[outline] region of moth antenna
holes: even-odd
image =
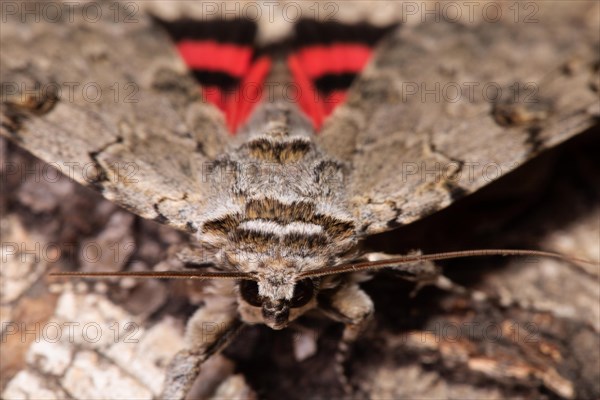
[[[374,270],[392,267],[396,265],[416,262],[429,261],[435,261],[467,257],[498,256],[535,256],[558,259],[574,263],[580,263],[598,266],[597,262],[563,255],[558,253],[534,250],[504,249],[479,249],[477,250],[469,250],[417,255],[411,255],[375,261],[343,264],[332,267],[327,267],[305,272],[299,275],[303,278],[324,276],[343,273]]]
[[[191,271],[142,271],[140,272],[128,271],[122,272],[53,272],[48,275],[58,277],[98,278],[124,277],[148,279],[152,278],[157,279],[182,279],[197,280],[220,279],[239,279],[256,280],[253,276],[249,274],[238,272],[213,272]]]

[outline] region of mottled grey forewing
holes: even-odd
[[[521,164],[538,153],[563,141],[591,126],[600,113],[598,94],[598,2],[551,2],[541,3],[532,21],[515,20],[511,17],[498,22],[462,23],[436,22],[400,27],[393,36],[379,47],[372,61],[351,89],[346,104],[338,109],[325,125],[320,140],[328,152],[349,163],[352,171],[348,183],[350,204],[364,233],[376,233],[411,222],[446,206],[465,194],[471,193]]]
[[[14,14],[3,16],[1,35],[2,107],[2,134],[78,181],[98,188],[104,196],[124,206],[142,217],[155,219],[181,229],[194,230],[193,222],[201,212],[205,192],[202,176],[203,166],[221,151],[227,135],[220,112],[202,101],[197,85],[187,74],[186,69],[164,33],[154,25],[146,15],[115,8],[118,3],[96,3],[102,6],[101,19],[91,22],[81,10],[73,13],[72,18],[33,20],[33,15]]]

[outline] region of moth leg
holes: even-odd
[[[362,332],[372,316],[374,311],[374,306],[370,297],[359,286],[356,280],[351,280],[341,285],[328,299],[322,307],[322,310],[333,319],[345,324],[341,340],[340,340],[335,358],[335,366],[338,378],[346,394],[353,395],[353,389],[348,379],[344,366],[347,360],[350,348]]]
[[[208,299],[205,306],[196,311],[187,324],[185,339],[187,344],[186,348],[178,352],[168,366],[163,391],[160,398],[172,400],[184,400],[200,371],[200,367],[206,360],[226,346],[240,329],[243,324],[237,317],[235,305],[225,297],[217,299]]]
[[[469,293],[474,296],[481,294],[478,292],[473,292],[449,279],[442,274],[441,268],[431,261],[419,262],[395,265],[391,264],[389,268],[402,278],[417,283],[415,288],[409,296],[414,297],[423,288],[427,286],[432,285],[444,290],[463,295]],[[373,253],[364,254],[368,261],[378,261],[399,257],[396,255],[391,255],[384,253]],[[420,255],[421,251],[413,251],[408,255]]]

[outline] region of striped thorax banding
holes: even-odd
[[[273,198],[255,198],[247,200],[243,211],[224,215],[207,221],[202,226],[201,237],[210,244],[217,242],[229,244],[228,248],[238,256],[240,252],[249,255],[263,254],[268,258],[284,256],[289,257],[320,258],[329,257],[331,252],[343,251],[354,245],[354,223],[349,219],[320,211],[316,203],[307,199],[288,202]]]
[[[305,137],[289,137],[278,139],[268,136],[261,136],[252,139],[243,146],[248,150],[250,156],[255,159],[267,162],[275,162],[283,164],[298,162],[302,160],[310,151],[314,149],[314,145],[311,140]]]
[[[199,233],[200,241],[219,250],[220,258],[232,267],[248,273],[266,272],[276,266],[285,266],[288,275],[332,264],[354,247],[357,241],[355,223],[345,207],[343,166],[320,151],[294,109],[281,104],[264,105],[254,121],[249,122],[246,140],[236,149],[216,161],[207,176],[213,190],[214,206],[206,220],[202,221]]]

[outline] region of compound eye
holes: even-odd
[[[314,291],[314,287],[313,283],[311,279],[307,278],[295,284],[293,296],[290,302],[290,307],[295,308],[301,307],[309,303],[313,296]]]
[[[258,285],[256,281],[250,280],[242,280],[240,283],[240,291],[242,299],[252,306],[258,307],[262,307],[262,300],[258,292]]]

